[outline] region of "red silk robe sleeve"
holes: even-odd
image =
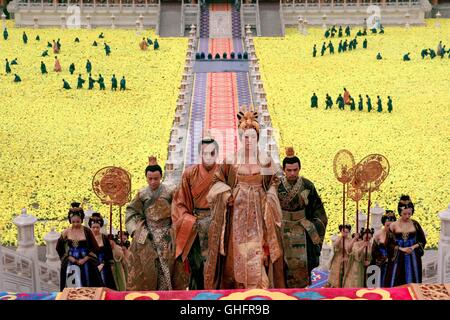
[[[172,222],[175,238],[175,258],[179,257],[182,253],[183,262],[186,259],[196,235],[195,226],[196,218],[193,214],[194,204],[192,195],[190,190],[191,188],[189,181],[191,173],[191,170],[187,169],[183,174],[181,184],[174,194],[172,202]]]

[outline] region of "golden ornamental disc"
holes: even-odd
[[[108,166],[101,169],[95,174],[92,182],[94,193],[101,199],[102,203],[122,206],[130,201],[131,189],[131,175],[125,170],[119,167]]]
[[[390,166],[387,158],[380,154],[370,154],[360,161],[359,164],[362,168],[359,178],[364,182],[362,189],[364,192],[373,191],[379,190],[379,187],[384,181],[389,174]]]
[[[333,163],[333,169],[336,179],[340,182],[344,184],[348,183],[352,180],[353,176],[353,168],[355,165],[355,161],[353,156],[351,152],[345,149],[341,149],[343,150],[338,151],[334,158]]]

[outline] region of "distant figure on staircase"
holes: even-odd
[[[323,56],[325,52],[327,47],[324,41],[322,47],[321,52],[321,56]]]
[[[411,54],[409,52],[403,56],[403,61],[410,61],[411,60],[409,56]]]
[[[344,97],[343,97],[345,105],[350,105],[350,94],[348,90],[344,87]]]
[[[116,79],[115,74],[113,74],[111,80],[111,90],[113,91],[117,91],[118,84],[117,77]]]
[[[391,113],[393,111],[393,107],[392,100],[390,96],[388,96],[388,100],[387,104],[388,108],[388,112]]]
[[[361,93],[359,96],[358,106],[358,110],[360,111],[363,111],[363,99]]]
[[[94,87],[94,85],[96,81],[97,80],[93,79],[91,74],[89,74],[88,83],[88,90],[92,90]]]
[[[68,82],[64,79],[62,79],[63,83],[63,88],[67,90],[70,90],[71,88]]]
[[[155,39],[153,46],[154,46],[154,50],[158,50],[159,48],[160,47],[157,39]]]
[[[330,41],[328,45],[329,50],[330,54],[334,54],[334,47],[331,41]]]
[[[326,106],[325,110],[330,109],[332,108],[333,104],[332,98],[327,94],[326,93],[326,98],[325,103],[326,101]]]
[[[382,111],[382,101],[380,97],[381,96],[377,96],[377,112],[381,113]]]
[[[99,89],[101,90],[105,90],[106,88],[104,81],[104,79],[100,73],[99,76],[99,77],[97,81],[99,84]]]
[[[434,59],[436,57],[436,53],[433,49],[429,48],[429,54],[431,59]]]
[[[80,73],[77,79],[77,89],[82,89],[83,85],[84,84],[86,80],[83,79],[81,75]]]
[[[144,51],[147,50],[148,46],[147,42],[145,38],[145,36],[139,44],[140,49]]]
[[[339,94],[338,98],[336,100],[336,104],[337,104],[339,109],[342,110],[346,109],[345,108],[345,105],[344,100],[341,94]]]
[[[106,56],[109,56],[111,54],[111,50],[110,46],[106,43],[104,43],[104,48]]]
[[[88,58],[86,65],[86,69],[87,73],[91,73],[92,67],[92,65],[89,59]]]
[[[355,103],[354,98],[350,96],[350,110],[353,111],[354,111],[356,107],[355,108]]]
[[[46,74],[48,73],[46,67],[46,66],[42,60],[41,62],[41,67],[40,65],[41,73],[42,74]]]
[[[313,57],[315,58],[317,53],[316,44],[314,44],[313,49]]]
[[[55,56],[54,71],[57,72],[61,72],[62,68],[61,69],[61,65],[57,57],[58,56]]]
[[[12,70],[11,69],[10,64],[7,58],[5,59],[6,61],[5,66],[5,70],[7,74],[11,73]]]
[[[436,55],[441,55],[441,51],[443,50],[442,41],[439,41],[439,43],[437,47],[436,53],[438,54]]]
[[[125,76],[123,76],[120,82],[120,91],[124,90],[125,92],[126,88],[126,83]]]
[[[346,36],[349,37],[350,37],[351,33],[350,30],[350,26],[346,26],[345,31]]]
[[[368,110],[369,114],[370,113],[372,109],[372,107],[371,98],[367,95],[366,94],[367,103],[366,101]]]
[[[54,39],[53,42],[53,47],[52,45],[53,49],[53,53],[55,54],[58,54],[60,50],[59,47],[55,41]]]
[[[76,64],[72,63],[71,64],[69,67],[69,71],[72,76],[75,70],[75,65]]]
[[[311,98],[311,108],[318,108],[318,98],[314,92],[313,95]]]

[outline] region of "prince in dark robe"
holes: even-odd
[[[299,175],[301,164],[299,158],[295,156],[293,148],[289,147],[286,151],[286,157],[283,161],[283,168],[285,175],[281,180],[278,190],[278,194],[282,211],[283,218],[282,223],[283,245],[285,268],[285,276],[288,288],[300,288],[305,287],[311,284],[311,271],[319,265],[319,259],[327,224],[327,216],[321,199],[313,183],[307,179]]]

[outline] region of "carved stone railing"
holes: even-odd
[[[15,251],[0,246],[0,291],[25,292],[37,292],[36,287],[34,271],[34,261],[31,259],[20,254]]]
[[[59,291],[59,283],[60,265],[59,258],[56,251],[56,242],[60,235],[53,230],[47,234],[44,238],[47,244],[46,262],[38,261],[37,247],[35,241],[34,233],[36,218],[27,214],[26,209],[22,209],[22,214],[16,217],[13,222],[18,227],[18,247],[16,251],[0,246],[0,291],[25,292],[38,292],[45,291],[50,292]]]
[[[244,26],[247,25],[253,26],[256,30],[256,33],[258,37],[260,34],[259,8],[259,2],[255,0],[255,3],[242,3],[240,8],[241,14],[241,18],[242,34],[246,35],[245,34]]]
[[[191,29],[189,33],[188,48],[186,53],[186,57],[184,71],[182,78],[175,110],[174,122],[172,126],[168,148],[168,153],[167,160],[165,164],[164,183],[171,185],[176,185],[180,182],[185,163],[184,164],[186,147],[189,137],[188,127],[194,82],[193,64],[195,59],[195,53],[198,46],[197,27],[191,24]]]
[[[257,56],[250,25],[246,25],[246,30],[244,44],[245,51],[247,51],[250,62],[249,68],[250,88],[253,102],[253,106],[257,108],[258,113],[261,115],[259,121],[261,125],[261,131],[260,148],[264,148],[271,156],[275,164],[280,164],[280,161],[275,133],[273,128],[271,118],[268,109],[267,96],[264,87],[263,81],[261,77],[259,62]]]
[[[200,13],[200,5],[196,4],[188,3],[184,3],[183,1],[182,6],[182,21],[181,26],[183,34],[184,36],[184,31],[186,28],[186,26],[197,25],[199,25]],[[196,36],[198,34],[198,30],[197,29],[197,33]]]

